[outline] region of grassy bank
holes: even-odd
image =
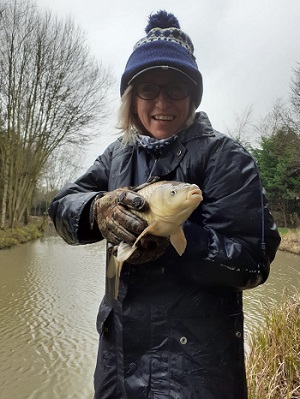
[[[280,228],[282,229],[279,229],[281,237],[281,239],[280,250],[298,254],[300,255],[300,229],[293,229],[295,230],[290,229],[286,229]]]
[[[13,229],[8,228],[3,230],[0,229],[0,249],[6,248],[33,240],[42,236],[44,224],[47,223],[47,219],[41,218],[32,218],[32,222],[26,226],[20,227]],[[281,239],[280,250],[298,254],[300,255],[300,229],[295,229],[279,228]]]
[[[249,393],[249,399],[300,399],[300,293],[290,298],[284,298],[281,304],[271,308],[264,310],[264,322],[262,327],[254,329],[250,338],[250,349],[247,359],[247,373]]]
[[[9,248],[13,246],[27,242],[38,238],[43,235],[43,231],[42,226],[40,221],[35,221],[27,225],[12,229],[10,228],[0,229],[0,249]]]

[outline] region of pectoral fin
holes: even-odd
[[[117,255],[116,260],[119,262],[123,262],[127,260],[132,254],[135,251],[136,247],[135,245],[132,246],[124,242],[121,242],[118,247]]]
[[[119,289],[119,284],[120,276],[122,268],[124,262],[122,261],[118,261],[116,257],[115,256],[111,256],[109,262],[107,270],[107,277],[110,278],[115,278],[115,298],[117,298]]]
[[[182,227],[179,227],[179,228],[175,233],[170,236],[170,241],[173,246],[176,250],[179,255],[181,256],[184,252],[186,248],[187,243]]]
[[[116,274],[116,258],[114,256],[110,256],[109,258],[109,262],[108,264],[106,273],[108,278],[113,278]]]
[[[142,233],[139,235],[134,244],[135,247],[137,243],[144,235],[150,234],[157,235],[154,233],[156,233],[158,229],[158,225],[157,222],[153,222],[153,223],[148,226],[148,227],[144,229]]]
[[[115,285],[115,298],[117,298],[119,291],[119,285],[121,272],[123,265],[123,263],[125,262],[116,260],[116,268]]]

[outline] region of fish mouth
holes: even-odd
[[[202,199],[202,192],[199,188],[195,188],[188,192],[187,197],[187,199],[189,199],[193,197],[193,198],[196,197],[201,197]]]

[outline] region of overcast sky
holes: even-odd
[[[198,66],[203,76],[204,86],[203,100],[199,108],[207,113],[214,127],[222,132],[235,125],[236,114],[241,116],[249,107],[253,107],[252,116],[258,119],[268,113],[277,99],[288,100],[293,69],[300,60],[300,0],[113,0],[35,0],[38,7],[45,8],[62,17],[71,16],[73,20],[85,33],[93,55],[113,72],[116,80],[115,97],[119,96],[119,81],[134,44],[145,35],[144,29],[147,24],[147,18],[151,13],[161,9],[174,13],[184,31],[191,37],[195,48],[195,54]],[[115,120],[111,120],[111,126],[98,133],[101,138],[88,148],[84,165],[89,166],[113,139],[110,133],[114,131]]]

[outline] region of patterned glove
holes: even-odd
[[[94,200],[93,207],[93,215],[97,222],[100,231],[103,237],[107,239],[108,243],[108,250],[115,255],[117,251],[118,244],[122,241],[131,245],[135,242],[136,239],[148,225],[147,221],[136,215],[132,210],[142,212],[148,210],[148,205],[144,197],[137,193],[126,188],[121,188],[107,193],[101,194]],[[155,260],[163,254],[169,245],[169,238],[161,237],[150,235],[146,235],[139,241],[137,250],[125,261],[134,264],[139,264]]]
[[[103,237],[113,244],[117,245],[122,241],[131,244],[133,244],[137,237],[147,226],[147,222],[130,211],[132,209],[141,211],[147,207],[145,199],[140,195],[132,191],[121,189],[116,189],[114,191],[102,194],[95,199],[93,207],[94,216],[97,222],[100,231]]]

